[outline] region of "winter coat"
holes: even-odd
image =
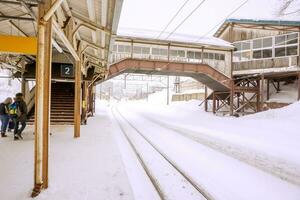
[[[17,119],[20,121],[26,121],[27,119],[27,106],[24,100],[22,99],[16,99],[16,104],[18,112],[17,113]]]
[[[9,104],[7,104],[1,103],[0,106],[0,115],[7,115],[8,113],[8,108]]]

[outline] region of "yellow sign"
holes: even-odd
[[[4,52],[9,53],[19,54],[36,55],[37,53],[37,38],[35,37],[28,37],[16,36],[0,35],[0,52]]]

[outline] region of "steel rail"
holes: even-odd
[[[152,142],[139,130],[127,119],[122,114],[116,107],[115,109],[120,116],[127,122],[129,126],[135,130],[147,143],[173,167],[180,175],[186,179],[186,181],[190,183],[206,200],[215,200],[211,194],[210,194],[203,188],[190,177],[173,162],[166,154],[159,150],[159,148]],[[123,128],[119,125],[123,133],[129,142],[130,143],[133,145]],[[113,114],[114,116],[117,121],[119,120],[116,118],[114,112]],[[141,156],[139,156],[140,158],[141,160]]]

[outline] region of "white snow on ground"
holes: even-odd
[[[299,199],[300,195],[300,135],[297,127],[299,121],[300,101],[288,107],[276,110],[272,110],[241,118],[223,117],[219,117],[215,116],[210,113],[206,113],[198,106],[199,102],[195,101],[174,103],[170,106],[149,105],[144,102],[140,101],[138,102],[123,102],[119,107],[123,114],[131,120],[138,127],[162,147],[169,151],[170,155],[176,160],[180,161],[187,157],[187,151],[200,156],[205,152],[203,156],[210,159],[199,161],[199,167],[186,169],[196,177],[201,173],[199,179],[212,179],[216,182],[223,180],[225,175],[227,177],[221,186],[217,184],[207,185],[208,188],[215,188],[224,187],[224,196],[228,195],[229,199],[262,199],[284,199]],[[186,139],[198,143],[191,145],[184,145],[180,144]],[[187,163],[196,163],[195,158],[191,156],[190,161],[186,160]],[[214,166],[219,166],[216,168],[223,168],[218,173],[213,170]],[[237,192],[228,185],[234,185],[241,192]],[[207,172],[202,175],[201,170],[202,169]],[[220,155],[223,161],[217,160]],[[168,134],[172,135],[172,138],[168,138]],[[206,151],[212,152],[208,155]],[[272,197],[276,193],[277,197]],[[211,175],[206,177],[205,174]],[[219,176],[213,175],[215,173]],[[255,189],[251,187],[256,186]]]
[[[108,117],[106,109],[99,108],[97,116],[89,119],[89,125],[81,127],[81,137],[77,139],[73,139],[73,128],[70,126],[56,126],[51,128],[52,136],[50,137],[49,184],[49,188],[40,194],[36,199],[55,200],[93,200],[97,199],[114,200],[132,200],[133,196],[126,172],[124,171],[124,167],[119,150],[112,134],[112,124]],[[34,137],[32,134],[32,127],[27,127],[24,133],[24,140],[20,141],[14,141],[10,133],[8,138],[0,138],[0,199],[7,200],[18,200],[29,199],[33,185],[33,171]]]
[[[296,80],[294,83],[286,85],[282,83],[280,85],[280,91],[278,94],[275,89],[271,84],[270,87],[270,98],[268,101],[268,102],[287,103],[292,103],[297,101],[298,95],[298,84]],[[266,97],[267,93],[266,92],[266,86],[265,88],[265,92],[264,96]]]

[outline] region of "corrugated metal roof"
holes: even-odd
[[[239,24],[244,24],[263,25],[280,26],[299,27],[300,27],[300,21],[285,20],[275,19],[246,19],[228,18],[230,19],[226,19],[224,22],[218,29],[215,33],[214,35],[215,37],[219,37],[228,26],[228,25],[232,23]]]

